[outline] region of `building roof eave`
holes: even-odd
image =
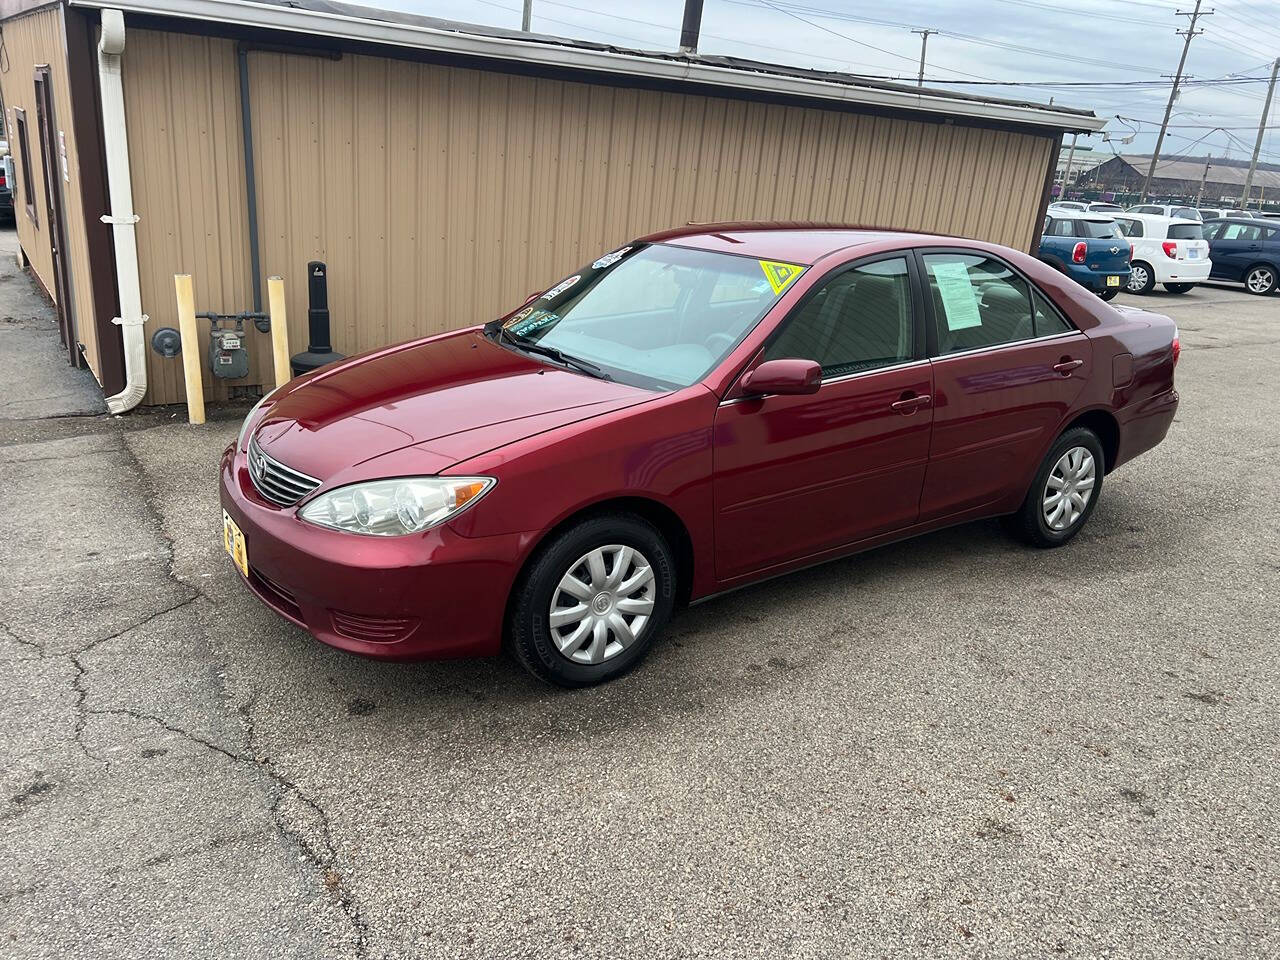
[[[486,32],[450,29],[382,18],[379,11],[369,10],[369,16],[355,15],[357,9],[334,4],[327,9],[240,0],[69,0],[74,7],[115,8],[128,13],[202,21],[423,50],[458,56],[513,62],[587,73],[637,76],[670,83],[725,88],[762,97],[790,97],[893,110],[1080,133],[1099,132],[1107,121],[1089,111],[959,94],[949,91],[885,82],[865,81],[853,76],[843,83],[817,72],[764,65],[725,65],[726,59],[647,53],[544,37],[532,38],[503,31]]]

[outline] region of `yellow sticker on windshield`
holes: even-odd
[[[804,266],[772,261],[760,260],[759,263],[775,295],[781,294],[793,280],[797,278],[804,270]]]

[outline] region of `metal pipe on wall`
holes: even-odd
[[[249,76],[247,56],[248,48],[241,42],[237,47],[240,94],[240,105],[246,186],[250,260],[251,265],[253,312],[261,312],[261,269],[256,197],[256,173],[253,154],[253,142]]]

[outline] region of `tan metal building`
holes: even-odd
[[[21,246],[34,274],[58,306],[71,359],[91,366],[115,409],[184,400],[180,362],[138,347],[158,327],[176,325],[173,274],[192,274],[198,310],[233,313],[262,303],[266,276],[286,277],[293,349],[306,349],[306,263],[314,258],[328,262],[334,348],[345,354],[493,318],[598,254],[636,235],[690,221],[779,219],[858,223],[955,233],[1027,249],[1034,243],[1063,133],[1101,129],[1093,113],[710,56],[640,52],[308,0],[249,3],[232,0],[78,0],[39,7],[34,0],[0,0],[7,65],[0,82],[18,173],[16,208]],[[250,374],[237,382],[204,377],[209,401],[272,385],[269,338],[250,332]]]

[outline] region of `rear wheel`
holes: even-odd
[[[1154,278],[1152,269],[1147,263],[1138,261],[1131,264],[1131,270],[1126,289],[1131,293],[1138,294],[1147,294],[1154,288]]]
[[[1089,428],[1077,427],[1067,431],[1057,440],[1044,459],[1018,512],[1008,519],[1007,525],[1020,538],[1033,545],[1046,548],[1062,546],[1076,535],[1091,515],[1101,491],[1105,461],[1101,443],[1097,435]]]
[[[567,687],[582,687],[608,681],[626,672],[645,655],[671,614],[676,590],[676,568],[672,550],[658,530],[638,515],[618,513],[587,518],[557,535],[542,548],[517,586],[508,627],[508,643],[515,656],[531,673],[548,682]]]
[[[1194,285],[1189,283],[1166,283],[1164,286],[1165,290],[1174,294],[1183,294],[1191,290]]]
[[[1259,295],[1266,295],[1271,293],[1276,289],[1277,283],[1276,269],[1268,264],[1256,264],[1246,271],[1244,282],[1249,292]]]

